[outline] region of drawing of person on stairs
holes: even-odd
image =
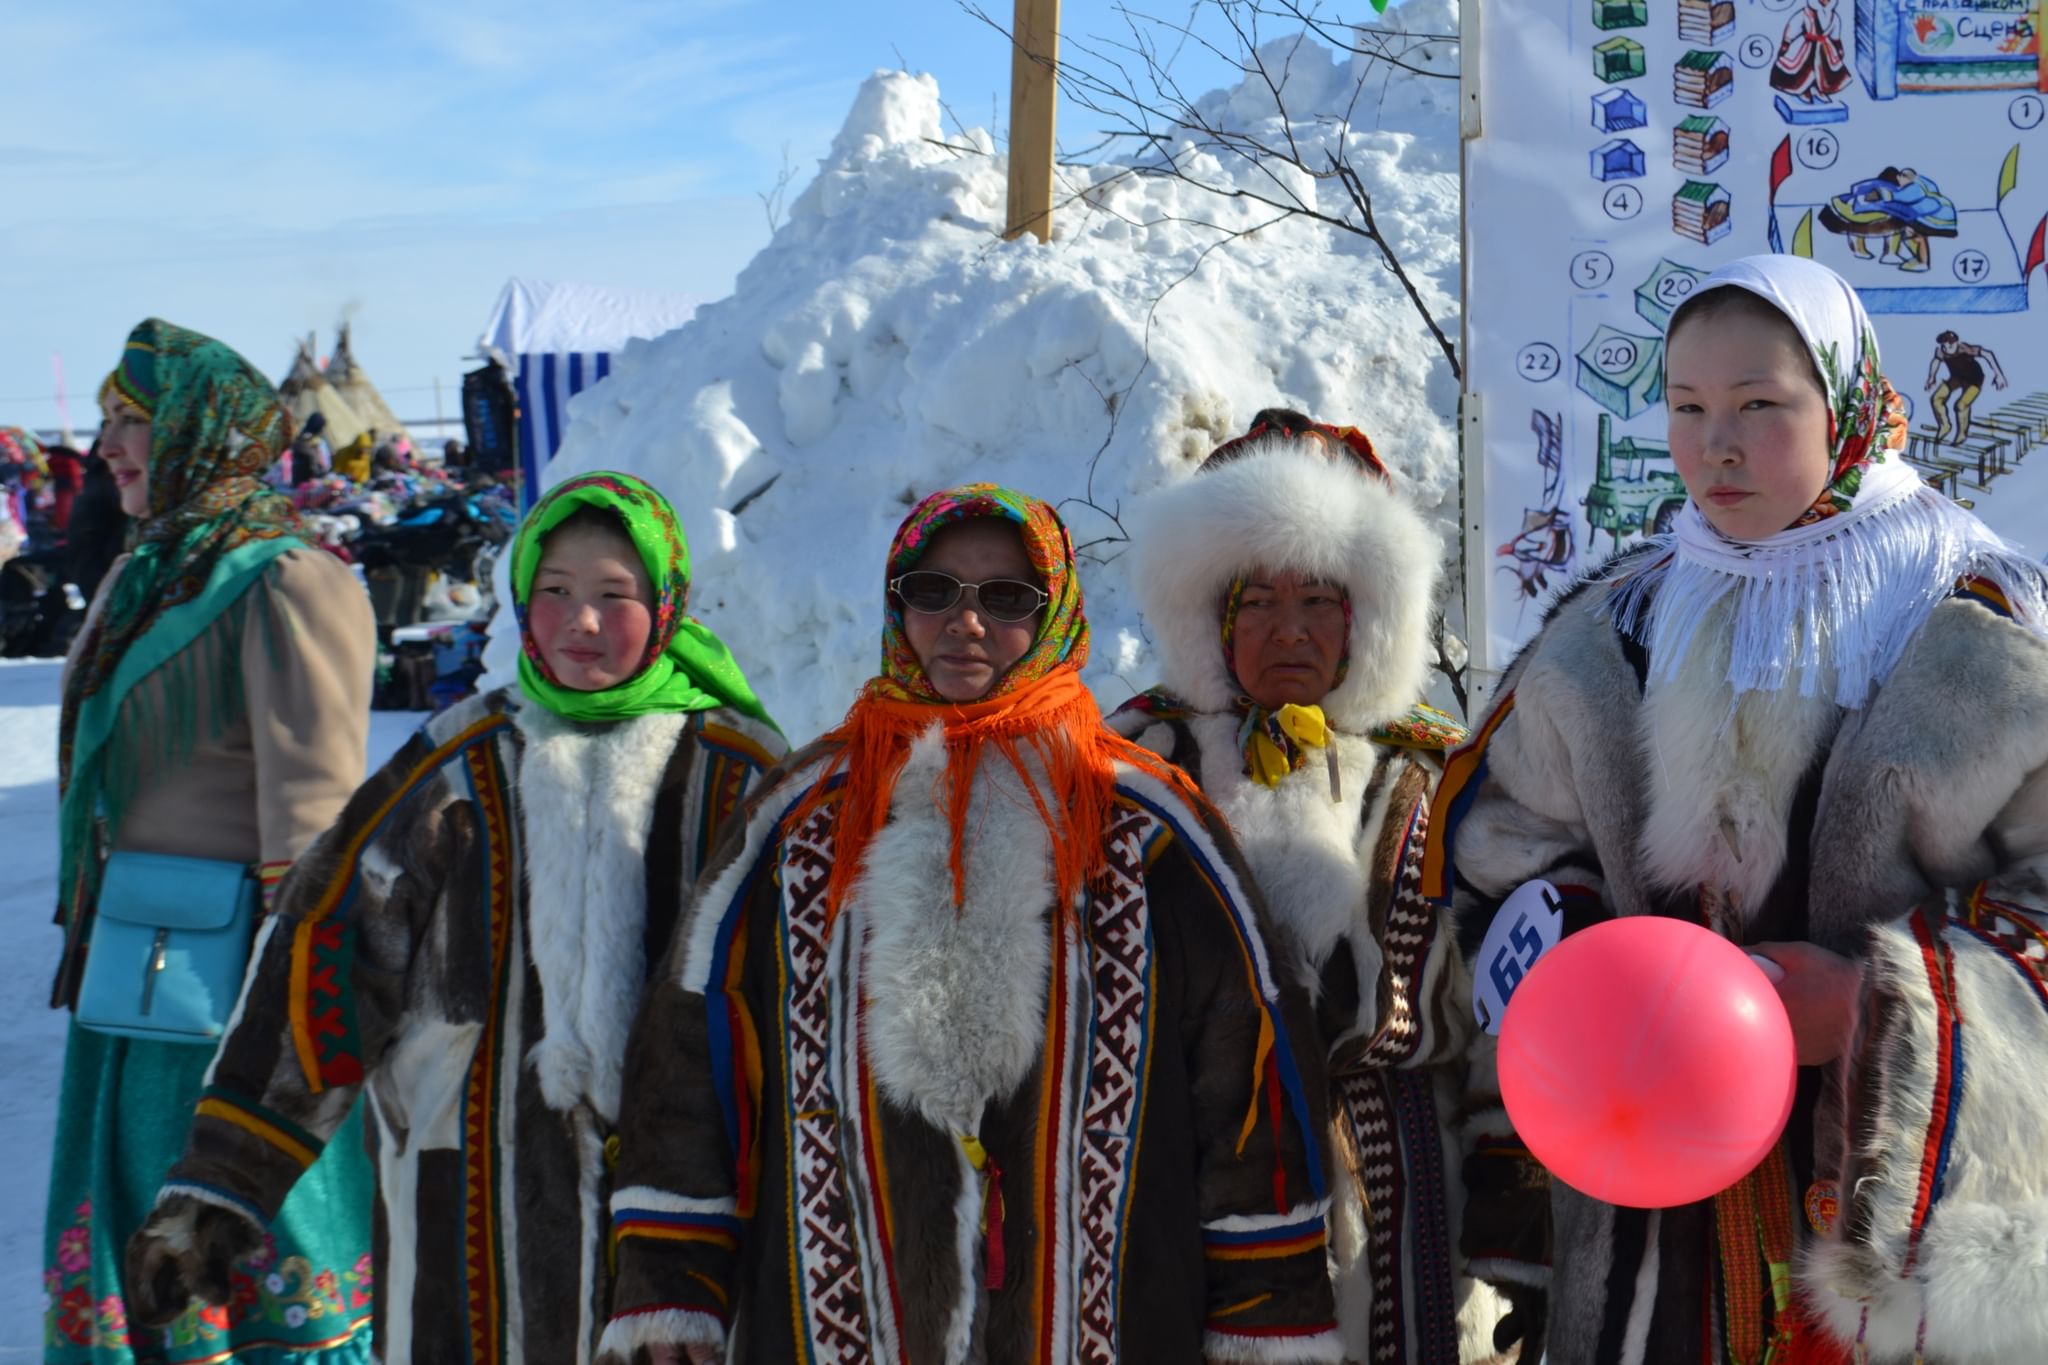
[[[1996,357],[1989,348],[1962,341],[1954,330],[1945,330],[1938,335],[1924,386],[1929,390],[1937,429],[1936,443],[1951,441],[1959,445],[1970,437],[1971,409],[1985,381],[1987,365],[1994,388],[2003,390],[2008,384]]]

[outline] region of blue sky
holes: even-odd
[[[1002,38],[949,0],[591,0],[448,0],[327,4],[109,1],[71,6],[0,0],[9,85],[0,128],[0,425],[55,426],[53,355],[62,355],[74,424],[94,424],[93,394],[131,325],[152,313],[220,337],[281,378],[295,337],[317,327],[323,354],[339,317],[352,317],[356,355],[404,419],[433,416],[437,376],[452,415],[458,379],[502,283],[513,274],[675,290],[716,299],[768,237],[758,193],[773,187],[784,149],[807,180],[866,74],[902,63],[937,75],[945,99],[970,126],[1006,121],[1010,54]],[[1110,0],[1065,0],[1063,30],[1096,35],[1121,29]],[[1199,89],[1229,74],[1211,60]],[[1008,20],[1011,0],[989,0],[989,11]]]

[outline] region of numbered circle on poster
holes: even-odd
[[[1540,383],[1553,379],[1561,372],[1562,364],[1560,354],[1556,348],[1546,343],[1538,342],[1525,346],[1517,355],[1516,365],[1517,373],[1528,382]]]
[[[1982,251],[1971,249],[1958,253],[1952,267],[1955,278],[1965,283],[1979,283],[1986,279],[1990,270],[1989,258]]]
[[[1795,150],[1799,162],[1808,169],[1820,170],[1832,167],[1838,159],[1840,152],[1839,138],[1824,130],[1814,130],[1802,134],[1797,140]]]
[[[1743,65],[1752,69],[1762,68],[1773,60],[1775,53],[1770,40],[1762,34],[1753,34],[1744,40],[1739,49],[1739,55]]]
[[[2024,95],[2013,100],[2008,111],[2009,121],[2019,130],[2030,130],[2039,126],[2048,114],[2048,105],[2039,95]]]
[[[1570,274],[1573,285],[1580,290],[1598,289],[1610,281],[1614,273],[1614,263],[1607,253],[1600,251],[1587,251],[1579,254],[1572,259],[1570,266]]]
[[[1654,292],[1659,302],[1668,307],[1674,307],[1690,295],[1696,287],[1697,280],[1692,276],[1684,274],[1669,274],[1659,281]]]
[[[1625,373],[1636,364],[1638,353],[1634,341],[1624,337],[1615,337],[1602,342],[1596,349],[1594,359],[1595,366],[1604,373],[1613,374]]]
[[[1634,185],[1622,184],[1611,187],[1602,198],[1603,209],[1609,217],[1618,220],[1632,219],[1640,213],[1643,207],[1643,195]]]

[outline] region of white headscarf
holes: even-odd
[[[1924,481],[1903,458],[1907,432],[1902,403],[1881,374],[1876,336],[1853,289],[1832,270],[1804,258],[1761,254],[1729,263],[1702,280],[1693,297],[1716,288],[1743,288],[1783,312],[1805,341],[1827,391],[1834,465],[1829,483],[1813,506],[1785,531],[1757,540],[1739,540],[1719,532],[1689,498],[1673,528],[1609,575],[1617,590],[1602,608],[1649,651],[1653,677],[1673,676],[1703,621],[1727,599],[1733,598],[1734,630],[1728,677],[1735,693],[1777,690],[1796,677],[1801,695],[1817,695],[1831,674],[1836,703],[1857,709],[1883,681],[1935,606],[1973,576],[1997,585],[2021,623],[2038,632],[2048,628],[2048,592],[2041,567]]]

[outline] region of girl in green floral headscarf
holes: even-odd
[[[218,341],[153,318],[136,327],[100,394],[106,417],[99,439],[132,520],[128,553],[106,578],[66,670],[60,724],[60,917],[65,935],[52,1004],[70,1008],[93,948],[106,859],[132,851],[247,865],[267,889],[337,812],[362,776],[375,637],[369,601],[344,564],[300,539],[290,505],[269,493],[260,476],[286,446],[291,428],[274,389],[243,357]],[[124,1273],[123,1250],[179,1150],[213,1053],[204,1045],[108,1035],[73,1023],[67,1039],[45,1233],[45,1365],[125,1365],[129,1362],[293,1361],[293,1365],[350,1365],[371,1358],[370,1210],[374,1185],[349,1108],[336,1110],[337,1150],[312,1165],[295,1198],[217,1270],[229,1293],[218,1307],[178,1306],[161,1325],[145,1326],[132,1314],[139,1287]]]
[[[373,1269],[389,1305],[378,1343],[386,1358],[492,1364],[589,1360],[610,1290],[610,1199],[628,1032],[684,901],[759,779],[787,747],[722,642],[684,614],[690,585],[687,546],[672,507],[644,481],[604,471],[562,481],[529,514],[512,548],[511,579],[522,648],[518,681],[445,710],[362,786],[334,828],[295,867],[215,1069],[212,1093],[132,1255],[150,1289],[134,1316],[151,1321],[223,1288],[207,1272],[217,1249],[242,1245],[303,1179],[299,1160],[279,1160],[278,1133],[301,1150],[326,1142],[338,1108],[360,1087],[377,1097],[385,1260]]]

